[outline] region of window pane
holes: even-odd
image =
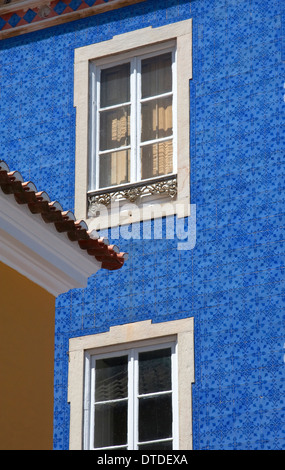
[[[166,175],[173,172],[173,167],[172,160],[173,152],[172,140],[168,140],[170,141],[166,141],[150,145],[146,145],[141,148],[141,165],[142,179],[150,178],[158,176]]]
[[[118,445],[123,445],[127,443],[127,409],[128,403],[127,400],[121,402],[105,404],[95,405],[95,418],[94,447],[104,447]]]
[[[139,445],[139,450],[172,450],[172,439],[171,441],[161,442],[150,443],[142,445]]]
[[[157,99],[149,101],[142,103],[141,110],[141,138],[142,142],[155,139],[160,138],[171,136],[173,131],[172,124],[172,96],[169,97]]]
[[[102,188],[115,185],[126,183],[130,181],[130,152],[131,151],[127,150],[120,151],[106,154],[100,156],[99,181],[99,187]]]
[[[172,437],[172,394],[167,394],[148,398],[139,398],[139,442],[152,440]]]
[[[142,98],[153,96],[172,91],[172,53],[167,53],[162,55],[142,60],[141,68],[142,82]]]
[[[101,108],[118,104],[130,101],[130,63],[122,64],[121,65],[101,70],[101,91],[100,102]]]
[[[128,356],[123,356],[121,357],[116,357],[96,360],[95,379],[95,400],[96,402],[100,401],[113,400],[127,397],[128,393]]]
[[[171,390],[172,386],[171,381],[171,348],[166,349],[160,349],[158,350],[139,353],[139,394],[153,393],[163,391]]]
[[[130,144],[130,106],[126,106],[118,108],[112,110],[104,111],[100,112],[100,151],[122,147]]]

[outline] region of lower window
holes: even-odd
[[[69,446],[70,450],[96,449],[163,450],[192,450],[192,385],[194,381],[194,318],[187,318],[161,323],[153,323],[149,320],[113,326],[105,332],[69,339],[68,401],[70,405],[70,425]]]
[[[169,450],[178,449],[178,400],[176,386],[178,382],[176,360],[176,342],[142,347],[136,347],[122,351],[96,355],[87,354],[86,359],[85,418],[85,448],[90,449]]]

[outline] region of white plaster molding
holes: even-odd
[[[71,242],[64,233],[59,234],[52,223],[48,224],[44,222],[39,214],[32,214],[26,206],[17,204],[13,195],[5,195],[0,189],[0,260],[56,296],[71,289],[86,286],[88,278],[101,268],[101,263],[97,262],[95,258],[91,258],[85,251],[81,250],[76,242]]]

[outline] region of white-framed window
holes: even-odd
[[[194,380],[194,318],[188,318],[162,323],[153,323],[149,320],[110,327],[107,332],[69,339],[68,400],[70,407],[70,450],[125,448],[158,449],[188,450],[192,448],[192,384]],[[116,407],[120,418],[115,419]],[[153,427],[154,421],[158,427],[154,432]],[[120,432],[116,432],[120,420]]]
[[[177,154],[176,143],[176,49],[174,44],[171,48],[167,43],[151,47],[152,53],[143,49],[130,52],[121,56],[117,55],[115,61],[108,57],[104,59],[92,61],[90,65],[91,95],[90,143],[89,170],[89,192],[142,181],[146,182],[163,176],[176,174],[176,158]]]
[[[84,425],[85,441],[84,448],[90,450],[167,450],[178,449],[178,411],[176,342],[146,346],[133,347],[130,349],[98,355],[87,353],[85,359],[86,363],[85,376],[85,420]]]
[[[150,27],[115,36],[109,40],[75,49],[74,76],[74,104],[76,108],[75,213],[77,218],[86,220],[89,229],[102,229],[170,215],[185,217],[190,216],[190,103],[189,82],[192,77],[192,19],[156,28]],[[98,206],[105,206],[106,212],[98,212]],[[122,205],[135,204],[130,210]]]

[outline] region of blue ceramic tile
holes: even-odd
[[[35,18],[36,14],[35,12],[30,9],[29,9],[26,13],[23,18],[29,23]]]

